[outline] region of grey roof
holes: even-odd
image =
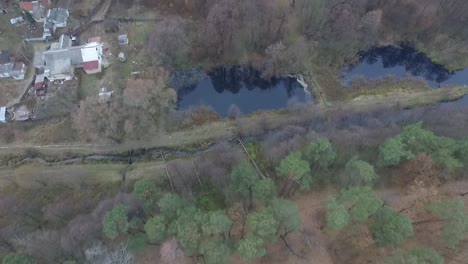
[[[35,67],[40,67],[44,65],[43,56],[43,52],[35,52],[34,54],[33,63]]]
[[[10,62],[11,54],[10,52],[6,51],[0,51],[0,64],[6,63]]]
[[[70,73],[72,72],[72,68],[71,63],[69,58],[58,58],[58,59],[50,61],[47,65],[47,67],[50,71],[51,74],[55,74]]]
[[[77,65],[83,63],[83,61],[81,51],[81,47],[77,46],[79,47],[74,47],[66,49],[54,50],[50,50],[43,53],[44,61],[47,66],[48,64],[58,60],[68,59],[70,61],[71,65]]]
[[[0,64],[0,74],[12,73],[11,72],[13,69],[13,65],[14,67],[13,63],[8,63],[4,64]]]
[[[60,49],[64,49],[69,48],[72,46],[72,42],[71,38],[67,35],[62,35],[59,40],[59,42],[60,46],[59,44]]]
[[[34,1],[36,2],[32,2],[33,7],[32,14],[33,18],[36,20],[38,20],[44,17],[45,17],[46,9],[46,8],[41,5],[40,1]]]
[[[57,24],[65,23],[66,22],[69,15],[68,10],[67,10],[63,8],[55,8],[49,10],[48,16],[47,18]]]

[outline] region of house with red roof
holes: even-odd
[[[50,49],[42,53],[42,55],[37,54],[37,58],[34,63],[37,68],[44,71],[44,77],[51,81],[58,80],[71,80],[74,76],[74,71],[79,68],[81,68],[88,74],[93,74],[101,72],[103,67],[103,48],[102,43],[94,41],[81,46],[72,46],[72,41],[70,37],[66,35],[62,35],[58,42],[52,44]]]
[[[47,10],[50,5],[50,0],[36,0],[34,1],[24,1],[19,3],[21,9],[25,11],[30,13],[35,21],[39,23],[45,22],[47,15]]]

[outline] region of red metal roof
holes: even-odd
[[[32,12],[33,10],[33,3],[31,2],[20,2],[20,8],[27,11]]]
[[[84,62],[83,65],[83,69],[86,70],[93,70],[98,68],[99,66],[99,61],[95,60],[97,61]]]

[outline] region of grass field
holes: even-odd
[[[127,164],[96,164],[74,165],[68,165],[46,166],[39,163],[32,163],[20,166],[16,168],[8,168],[0,169],[0,189],[14,185],[24,188],[40,188],[42,184],[52,185],[56,184],[73,187],[77,187],[83,185],[92,185],[121,184],[123,172],[126,172],[126,179],[130,186],[138,179],[147,177],[151,177],[159,181],[164,181],[165,177],[165,172],[161,161],[152,162],[136,163],[129,167]]]

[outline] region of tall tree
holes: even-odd
[[[125,233],[129,230],[130,225],[128,221],[128,206],[124,205],[117,205],[112,208],[111,211],[107,212],[104,218],[103,225],[103,231],[106,236],[111,239],[116,239],[120,233]]]
[[[332,195],[325,200],[325,206],[327,210],[327,223],[330,228],[335,229],[339,229],[347,225],[351,221],[355,221],[362,222],[367,221],[369,217],[377,212],[382,207],[383,203],[374,193],[370,187],[353,187],[342,191],[338,194]]]
[[[304,150],[304,155],[306,160],[308,160],[314,170],[319,169],[326,169],[332,165],[336,158],[336,154],[330,141],[326,138],[320,138],[306,146]]]
[[[176,238],[181,245],[190,255],[195,253],[198,251],[200,244],[202,240],[202,236],[200,228],[202,224],[206,219],[205,215],[199,210],[193,206],[189,206],[178,210],[177,215],[177,219],[171,223],[169,230],[170,233],[175,234]]]
[[[147,235],[149,241],[154,242],[158,241],[162,241],[166,239],[168,235],[168,222],[167,218],[161,215],[157,215],[148,219],[144,226],[144,229]]]
[[[235,193],[239,195],[242,200],[244,201],[248,199],[250,205],[252,198],[252,189],[254,185],[259,179],[256,170],[249,162],[245,162],[233,168],[229,180],[231,186]]]
[[[206,264],[230,264],[231,249],[226,241],[220,240],[206,240],[201,243],[199,252],[203,255],[203,258]]]
[[[449,199],[436,202],[431,204],[429,207],[432,211],[436,212],[444,221],[442,232],[442,237],[447,244],[451,246],[456,246],[465,236],[468,232],[468,212],[466,212],[464,208],[465,207],[463,199],[457,198],[455,199]]]
[[[157,186],[155,181],[151,179],[145,178],[146,179],[141,179],[136,182],[135,183],[133,189],[133,193],[137,198],[141,199],[144,203],[145,210],[148,212],[151,211],[156,204],[158,199],[161,197],[162,193],[161,189]]]
[[[377,178],[377,175],[372,165],[364,161],[360,160],[355,157],[348,162],[345,167],[344,177],[344,181],[347,186],[369,186],[373,185]]]
[[[375,216],[374,222],[371,228],[374,237],[378,244],[381,246],[398,245],[406,239],[413,236],[414,232],[412,224],[410,220],[406,217],[388,208],[383,207],[379,210]]]
[[[298,211],[296,204],[292,201],[280,198],[277,198],[272,201],[271,207],[273,211],[275,219],[278,221],[279,225],[279,230],[278,230],[281,234],[286,235],[290,232],[299,230],[301,226],[302,222],[301,218]]]
[[[182,198],[180,195],[173,193],[166,193],[159,199],[158,203],[157,203],[160,209],[162,215],[166,216],[169,220],[172,220],[176,218],[178,210],[186,207],[190,204],[189,203],[186,199]]]
[[[253,235],[262,239],[265,241],[273,242],[272,241],[276,240],[276,233],[278,229],[279,223],[274,214],[272,209],[265,208],[260,211],[249,214],[247,218],[247,222],[249,230],[249,234]]]
[[[379,148],[379,157],[380,161],[383,166],[395,166],[399,165],[402,160],[407,160],[413,158],[413,153],[406,149],[406,145],[403,142],[401,137],[397,136],[398,137],[391,138],[384,142]]]
[[[264,179],[256,181],[252,188],[253,194],[254,199],[255,199],[265,204],[269,204],[276,195],[276,187],[274,181],[270,178],[266,178],[268,179]]]
[[[349,213],[343,204],[339,203],[334,195],[332,195],[325,200],[324,204],[326,208],[327,212],[327,216],[326,218],[328,227],[332,229],[340,229],[347,225],[349,223],[350,219]]]
[[[252,235],[248,235],[247,237],[239,241],[238,250],[241,257],[243,259],[247,261],[251,261],[261,257],[265,256],[267,253],[266,249],[263,248],[264,240],[256,236]]]
[[[287,182],[286,182],[282,192],[283,193],[285,188],[289,185],[289,181],[293,181],[299,185],[301,190],[308,190],[312,182],[312,178],[310,174],[310,168],[308,162],[302,159],[302,156],[300,152],[292,152],[281,161],[279,166],[277,169],[278,175],[282,177],[287,179]]]
[[[220,210],[216,211],[212,211],[208,213],[207,214],[207,221],[206,221],[202,224],[202,228],[204,235],[210,236],[215,235],[219,235],[226,239],[228,238],[229,230],[230,230],[233,223],[232,221],[224,211]]]

